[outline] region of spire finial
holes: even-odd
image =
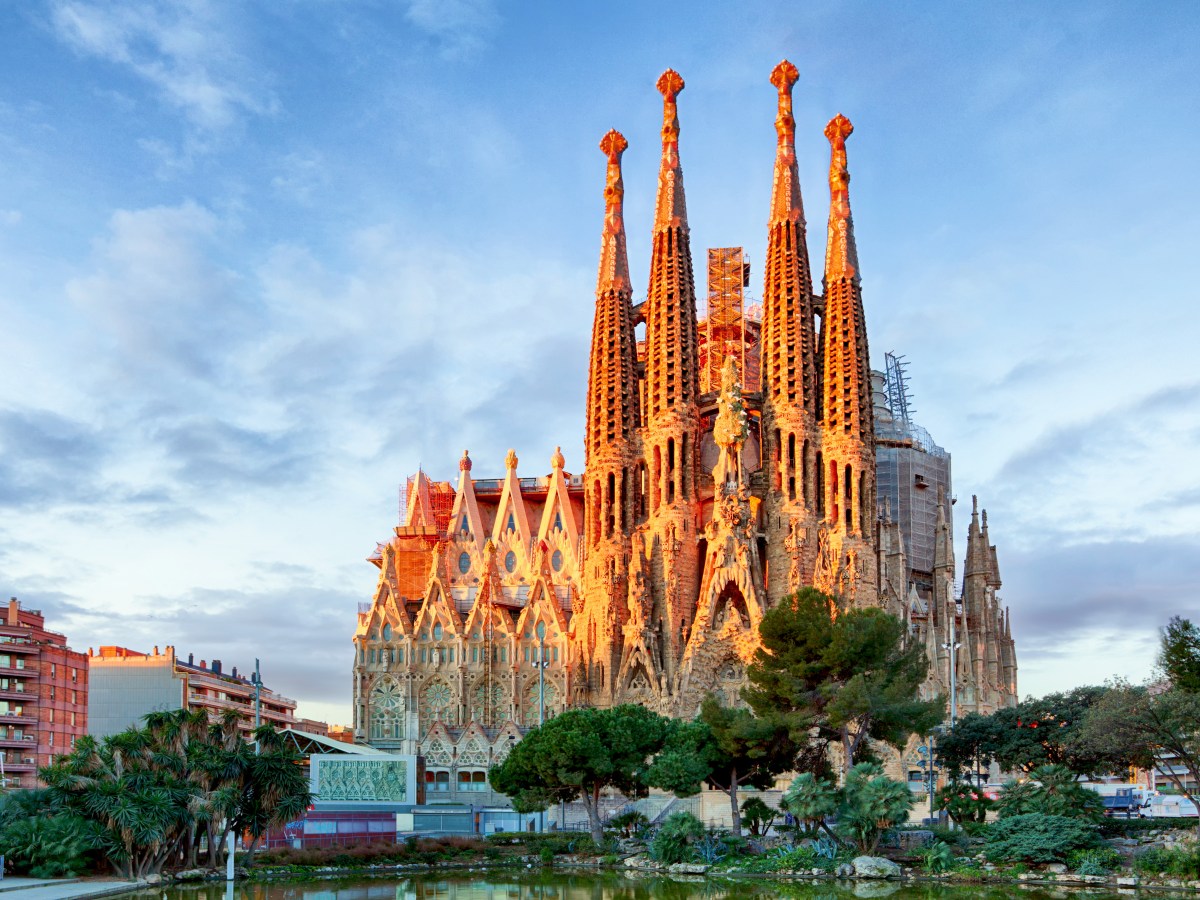
[[[611,130],[603,136],[599,146],[608,159],[605,189],[605,215],[597,293],[611,290],[630,291],[630,282],[623,215],[623,198],[624,192],[620,158],[629,145],[626,139],[619,131]]]
[[[472,468],[472,460],[470,459],[468,450],[464,450],[461,458],[459,464],[460,471],[469,472]]]
[[[515,470],[518,465],[518,458],[515,449],[510,448],[507,452],[505,460],[506,469],[511,470]]]
[[[565,464],[565,459],[561,451],[561,447],[557,445],[551,460],[553,469],[556,471],[564,469]]]
[[[771,83],[777,87],[779,93],[778,102],[778,112],[775,124],[781,144],[786,140],[790,143],[794,142],[795,122],[792,110],[792,90],[799,77],[798,69],[790,62],[784,59],[772,71],[770,78]]]
[[[827,283],[836,279],[845,278],[857,283],[859,279],[857,251],[854,238],[848,188],[850,178],[848,170],[845,141],[855,131],[849,119],[839,113],[828,124],[824,132],[831,145],[831,163],[829,176],[831,199],[828,242],[825,271]]]
[[[681,225],[686,226],[686,213],[678,148],[680,130],[677,107],[677,96],[685,87],[684,79],[672,69],[667,69],[658,80],[656,86],[664,99],[664,108],[662,132],[662,158],[655,223],[655,229],[659,230]]]
[[[778,110],[775,122],[778,140],[772,197],[771,222],[792,221],[804,225],[803,208],[795,152],[795,122],[792,110],[792,90],[799,77],[797,69],[791,62],[783,60],[772,70],[770,81],[778,90]]]

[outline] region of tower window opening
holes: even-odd
[[[830,515],[830,522],[836,526],[839,518],[839,492],[838,479],[839,469],[836,460],[829,460],[829,491],[831,504]]]
[[[851,464],[846,464],[844,473],[845,511],[846,528],[849,533],[853,528],[853,524],[852,520],[853,512],[853,472]]]
[[[675,443],[674,438],[669,438],[667,444],[667,498],[666,502],[670,504],[674,502],[675,498]]]
[[[816,453],[815,464],[816,481],[815,488],[817,507],[817,513],[818,517],[824,516],[825,510],[825,486],[823,454],[819,449]]]
[[[787,452],[788,464],[788,500],[796,500],[796,479],[795,475],[796,467],[796,441],[795,434],[793,433],[788,435],[788,448]]]
[[[604,519],[606,534],[605,536],[611,538],[615,529],[615,473],[609,472],[607,480],[607,491],[605,495],[605,514]]]

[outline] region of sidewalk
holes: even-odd
[[[42,879],[22,877],[6,877],[0,880],[0,900],[77,900],[77,898],[95,898],[134,890],[145,886],[138,883],[118,880]]]

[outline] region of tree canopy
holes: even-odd
[[[848,772],[864,740],[868,737],[901,747],[912,733],[923,733],[944,718],[944,700],[920,701],[918,692],[929,668],[922,646],[908,640],[904,622],[878,608],[838,610],[834,598],[806,587],[765,614],[760,626],[762,645],[747,671],[750,685],[742,695],[760,718],[783,717],[798,745],[806,744],[810,730],[817,728],[821,746],[835,740],[841,744],[845,768]]]
[[[202,836],[208,839],[210,865],[217,865],[226,834],[249,832],[255,842],[270,827],[301,815],[310,802],[307,777],[299,765],[301,758],[268,724],[254,730],[260,753],[242,737],[235,712],[212,724],[202,711],[177,710],[146,715],[145,725],[99,740],[89,736],[79,740],[73,750],[39,772],[54,805],[95,825],[98,845],[122,875],[131,878],[157,873],[170,858],[193,865]]]
[[[786,723],[778,718],[758,718],[748,709],[724,707],[710,694],[703,702],[700,715],[694,722],[678,722],[672,726],[662,751],[656,758],[650,770],[649,783],[684,797],[696,793],[708,782],[729,795],[734,834],[740,836],[740,816],[738,810],[738,792],[740,787],[752,787],[762,790],[772,787],[776,776],[791,769],[795,762],[797,747]]]
[[[1106,686],[1082,686],[1069,691],[1052,693],[1039,698],[1028,698],[1016,706],[999,710],[989,715],[971,713],[960,718],[938,741],[938,755],[953,777],[995,761],[1005,770],[1029,772],[1043,765],[1063,765],[1077,774],[1096,775],[1121,772],[1132,763],[1128,755],[1115,746],[1081,740],[1083,724],[1088,713],[1109,691]]]
[[[606,709],[570,709],[532,730],[512,749],[507,758],[488,772],[492,788],[510,797],[518,812],[542,810],[556,802],[582,799],[587,811],[592,835],[598,844],[604,839],[598,808],[600,793],[610,787],[630,796],[645,796],[648,787],[647,776],[651,758],[662,749],[672,722],[643,707],[629,704]]]
[[[1163,629],[1158,664],[1175,689],[1200,693],[1200,629],[1189,620],[1175,615]]]

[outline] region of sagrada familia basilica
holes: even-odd
[[[370,559],[380,570],[374,599],[359,612],[354,670],[355,730],[374,746],[425,755],[428,765],[478,770],[499,759],[526,729],[570,706],[638,703],[672,716],[693,716],[709,692],[736,704],[764,613],[800,587],[816,586],[846,607],[879,606],[906,620],[931,661],[926,693],[947,695],[953,678],[959,710],[989,711],[1015,703],[1017,666],[1008,613],[998,602],[999,570],[984,515],[972,510],[962,589],[956,586],[949,497],[938,493],[931,569],[918,587],[889,503],[877,503],[874,405],[859,265],[850,207],[847,143],[854,126],[841,114],[828,122],[830,199],[822,294],[814,292],[796,155],[792,94],[798,71],[785,60],[770,75],[778,96],[776,149],[761,314],[734,320],[736,335],[722,334],[718,319],[731,311],[712,300],[714,265],[740,285],[747,271],[737,251],[710,251],[709,320],[699,322],[680,154],[678,100],[685,81],[670,69],[656,83],[664,103],[661,159],[646,298],[635,303],[623,223],[622,134],[610,130],[599,143],[607,161],[605,205],[588,383],[583,474],[571,474],[561,451],[552,456],[549,475],[519,478],[517,454],[509,450],[502,479],[477,479],[464,451],[456,484],[432,481],[420,471],[407,485],[403,522]]]

